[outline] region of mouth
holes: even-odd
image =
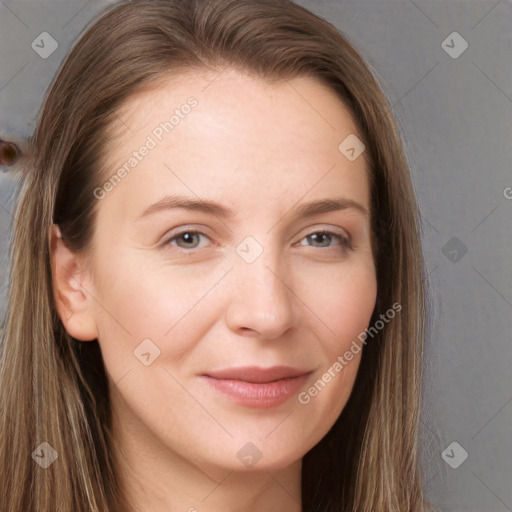
[[[230,368],[200,375],[212,388],[240,405],[256,408],[266,408],[275,407],[282,404],[299,391],[306,381],[312,371],[283,366],[275,366],[270,368],[248,367]]]

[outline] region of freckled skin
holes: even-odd
[[[152,511],[197,509],[212,511],[300,510],[300,459],[328,432],[349,400],[362,353],[358,354],[305,406],[295,396],[277,407],[258,409],[238,405],[202,381],[201,373],[229,367],[286,365],[312,371],[303,391],[315,383],[368,325],[375,303],[377,285],[370,239],[370,218],[351,208],[298,219],[288,212],[306,201],[342,196],[371,209],[365,153],[351,163],[337,148],[343,139],[357,130],[348,111],[333,92],[313,79],[298,79],[273,85],[229,69],[222,73],[189,74],[131,98],[119,114],[106,162],[110,175],[138,149],[155,127],[192,96],[199,102],[99,204],[93,254],[84,287],[93,295],[88,313],[94,323],[111,385],[115,431],[130,462],[122,469],[135,500]],[[164,210],[137,220],[144,210],[169,193],[212,200],[235,211],[233,219],[181,209]],[[146,338],[161,351],[148,367],[141,363],[133,353]],[[253,467],[246,467],[236,454],[250,441],[262,456]],[[247,250],[263,252],[249,264],[235,250],[250,235],[255,241]],[[323,229],[349,238],[352,247],[344,247],[336,236],[309,236]],[[201,231],[201,235],[182,235],[187,230]]]

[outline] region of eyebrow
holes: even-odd
[[[179,195],[168,195],[149,207],[135,220],[139,220],[157,212],[178,208],[182,208],[191,211],[196,211],[214,215],[226,219],[230,219],[235,217],[235,211],[216,202],[204,199],[195,199]],[[308,217],[323,213],[349,209],[353,209],[364,215],[365,217],[369,217],[369,210],[359,203],[351,199],[340,197],[333,197],[324,199],[311,201],[294,208],[285,215],[291,213],[297,217]]]

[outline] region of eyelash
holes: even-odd
[[[331,237],[339,239],[339,246],[341,246],[343,252],[353,248],[349,239],[341,234],[325,229],[320,229],[315,231],[314,231],[302,238],[301,241],[313,235],[320,234],[327,235]],[[186,234],[193,235],[201,235],[209,238],[207,235],[200,231],[192,229],[184,230],[174,235],[163,244],[165,248],[175,240]],[[175,247],[181,255],[190,256],[196,248],[184,249],[175,245]],[[326,247],[317,247],[321,249],[328,249],[336,247],[334,246],[330,246]]]

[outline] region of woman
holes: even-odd
[[[418,432],[424,306],[423,273],[417,211],[405,157],[388,104],[362,57],[333,26],[292,2],[277,0],[135,0],[120,2],[94,22],[71,51],[49,91],[28,154],[20,166],[25,179],[14,226],[10,288],[2,362],[0,478],[8,484],[0,495],[0,511],[179,511],[417,511],[429,508],[422,494]]]

